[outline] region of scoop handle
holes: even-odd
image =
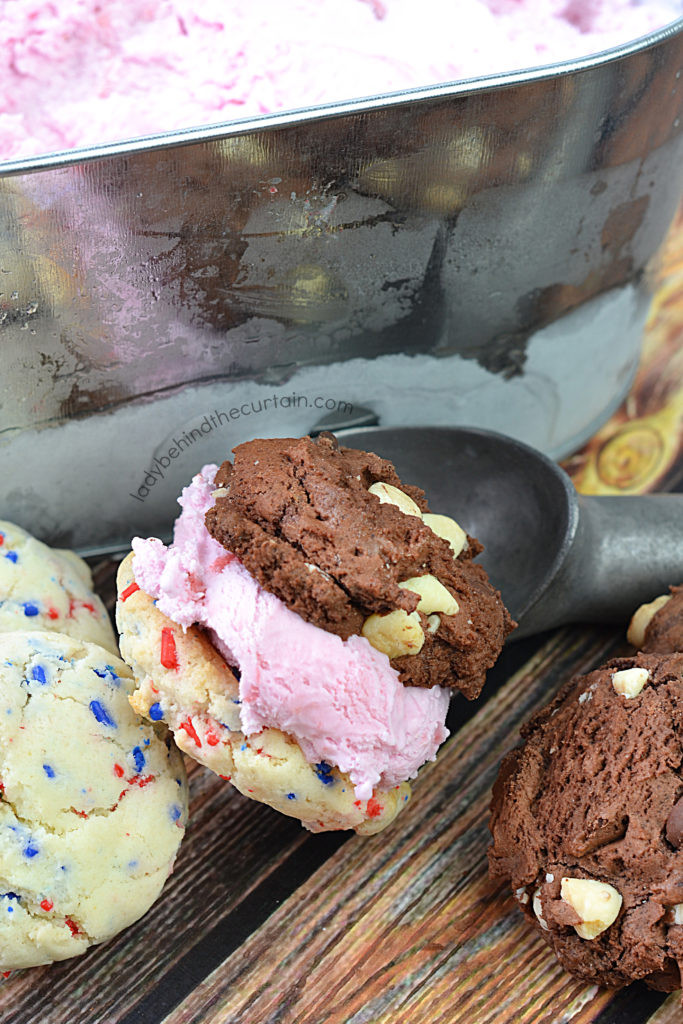
[[[563,563],[545,591],[523,617],[516,634],[521,637],[570,622],[622,622],[625,631],[631,616],[640,604],[668,592],[669,586],[683,583],[683,494],[657,494],[640,496],[596,497],[578,496],[579,517],[574,538]]]

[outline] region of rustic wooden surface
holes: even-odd
[[[294,821],[247,800],[220,779],[196,765],[191,768],[191,823],[174,871],[155,907],[139,922],[112,941],[75,960],[12,974],[0,980],[1,1024],[491,1024],[671,1024],[683,1022],[679,993],[666,997],[638,984],[616,993],[581,984],[559,967],[536,932],[524,922],[510,895],[487,878],[487,810],[491,786],[502,755],[516,742],[519,727],[572,673],[587,671],[626,646],[622,629],[577,626],[507,647],[478,702],[454,701],[448,720],[452,735],[435,762],[422,771],[411,802],[388,830],[368,840],[339,834],[311,836]],[[629,400],[586,448],[566,464],[581,489],[599,493],[682,487],[681,426],[683,411],[683,218],[669,245],[649,323],[643,364]],[[97,589],[112,600],[114,564],[96,566]]]
[[[683,1019],[679,1002],[633,985],[626,997],[576,982],[559,967],[537,933],[526,924],[509,893],[487,878],[487,812],[490,790],[501,756],[515,743],[519,727],[573,672],[584,672],[625,647],[620,630],[568,628],[507,652],[491,684],[503,679],[495,693],[474,708],[457,702],[449,719],[453,733],[436,762],[424,768],[409,806],[388,830],[370,839],[307,835],[296,823],[245,799],[202,767],[191,769],[192,822],[174,872],[154,910],[115,940],[74,961],[12,974],[0,986],[0,1020],[5,1024],[153,1024],[344,1024],[454,1024],[458,1022],[540,1024],[563,1021],[650,1021],[664,1024]]]

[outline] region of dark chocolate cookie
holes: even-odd
[[[642,605],[633,615],[628,632],[628,639],[636,647],[646,652],[655,653],[670,653],[683,651],[683,586],[671,586],[669,595],[662,595],[646,605]]]
[[[493,791],[490,826],[493,838],[489,859],[491,875],[508,879],[524,913],[544,937],[566,969],[585,980],[616,988],[640,978],[656,989],[670,991],[680,987],[683,954],[683,655],[638,654],[631,658],[616,659],[586,676],[574,678],[548,707],[532,718],[522,731],[524,743],[505,757]]]
[[[225,461],[216,475],[216,502],[205,518],[211,535],[239,558],[258,582],[306,620],[345,639],[359,633],[389,656],[404,683],[425,686],[439,685],[459,688],[468,698],[476,697],[513,623],[482,567],[472,561],[482,546],[447,517],[431,515],[422,490],[402,483],[391,463],[373,454],[339,446],[330,434],[319,438],[256,440],[236,447],[233,464]]]

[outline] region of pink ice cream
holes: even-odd
[[[106,4],[93,0],[0,0],[3,58],[0,68],[0,158],[16,158],[273,112],[540,65],[593,53],[647,34],[683,15],[683,2],[675,0],[424,0],[416,10],[413,0],[264,0],[250,3],[234,0],[114,0]]]
[[[217,466],[209,464],[197,475],[179,500],[183,510],[176,523],[173,544],[167,548],[159,539],[133,540],[135,578],[140,587],[157,601],[157,608],[184,628],[196,623],[206,628],[226,660],[240,671],[239,695],[242,731],[249,736],[266,727],[278,728],[296,739],[309,763],[328,762],[350,775],[358,799],[368,800],[375,786],[386,790],[415,775],[422,763],[433,758],[448,734],[444,724],[449,702],[448,692],[436,686],[430,689],[404,686],[388,660],[359,635],[344,640],[303,620],[276,597],[261,588],[236,557],[227,552],[205,529],[204,514],[213,504],[211,493]]]

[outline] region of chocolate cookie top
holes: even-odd
[[[491,875],[508,879],[523,910],[567,969],[585,980],[618,987],[638,978],[665,992],[680,987],[683,954],[683,655],[639,655],[614,660],[584,677],[575,677],[550,705],[534,717],[522,731],[525,743],[505,757],[493,791],[490,826],[493,838],[489,859]]]
[[[634,615],[629,626],[628,637],[633,644],[645,652],[656,653],[670,653],[683,651],[683,586],[671,586],[669,595],[663,595],[654,601],[640,607]]]
[[[505,635],[514,627],[499,595],[490,584],[483,568],[471,560],[482,548],[448,517],[431,515],[422,490],[402,484],[392,464],[371,453],[340,447],[330,434],[318,438],[257,440],[236,447],[233,463],[224,462],[216,476],[216,504],[206,515],[206,525],[212,536],[238,557],[258,582],[306,620],[345,639],[360,633],[388,656],[405,684],[456,686],[469,698],[479,695],[488,668],[497,660]]]

